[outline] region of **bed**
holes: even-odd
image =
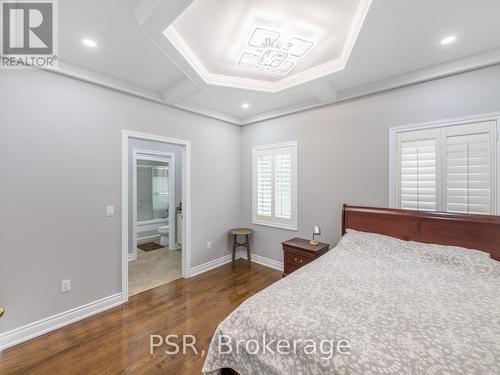
[[[500,217],[407,211],[403,210],[344,206],[342,216],[342,238],[337,246],[326,254],[247,300],[228,316],[217,328],[208,351],[203,372],[210,375],[236,373],[243,375],[268,374],[500,374],[500,245]]]

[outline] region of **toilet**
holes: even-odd
[[[167,225],[160,225],[162,226],[158,226],[157,230],[161,237],[160,238],[160,244],[163,246],[168,246],[168,242],[169,226]]]

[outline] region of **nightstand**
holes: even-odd
[[[284,242],[282,244],[284,255],[284,271],[283,276],[287,275],[318,258],[330,250],[330,244],[321,243],[316,246],[309,245],[309,240],[298,238],[294,238]]]

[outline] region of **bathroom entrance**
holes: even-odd
[[[175,214],[181,211],[181,192],[177,192],[175,187],[175,152],[161,152],[150,150],[142,150],[134,149],[133,166],[135,174],[133,178],[133,212],[136,224],[134,230],[136,247],[132,249],[132,259],[137,259],[137,248],[145,251],[156,246],[161,246],[173,250],[181,245],[177,243]]]
[[[127,295],[132,296],[167,283],[186,275],[186,268],[183,263],[187,257],[183,236],[186,232],[183,208],[183,196],[187,190],[185,173],[186,167],[187,150],[185,145],[161,141],[156,139],[145,139],[141,137],[127,137],[126,143],[127,149],[127,178],[128,182],[127,195],[127,265],[127,278],[124,282],[127,287]]]

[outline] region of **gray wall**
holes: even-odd
[[[252,226],[256,231],[253,237],[255,253],[277,260],[282,259],[280,242],[294,236],[309,236],[314,223],[322,226],[323,234],[320,239],[334,244],[340,233],[340,210],[343,203],[387,206],[388,184],[388,127],[393,126],[500,110],[500,66],[461,75],[272,120],[242,128],[187,113],[78,81],[41,71],[0,71],[0,304],[8,311],[0,321],[0,333],[119,292],[121,287],[121,130],[126,129],[192,140],[192,267],[230,253],[226,229],[239,225]],[[295,232],[251,225],[251,154],[252,146],[298,139],[299,195],[299,231]],[[60,294],[60,280],[72,278],[72,292]],[[105,207],[108,203],[116,206],[116,217],[105,217]],[[212,242],[212,251],[205,250],[207,240]]]
[[[310,238],[313,225],[318,224],[322,229],[321,241],[335,244],[340,235],[342,203],[378,206],[388,206],[388,127],[476,114],[500,111],[500,66],[485,69],[343,103],[243,127],[243,141],[242,224],[254,228],[253,249],[257,254],[276,260],[282,260],[281,241],[297,236]],[[298,232],[252,225],[252,146],[298,140]]]
[[[175,195],[176,209],[180,204],[182,200],[182,170],[183,160],[182,158],[183,146],[145,140],[135,139],[131,138],[128,143],[129,147],[129,176],[132,176],[133,154],[133,149],[139,149],[155,151],[169,152],[175,154]],[[132,239],[133,235],[132,231],[133,221],[132,215],[129,215],[129,253],[133,253],[133,243]],[[129,208],[132,209],[133,194],[132,193],[132,180],[130,177],[129,182]]]
[[[3,71],[0,75],[0,303],[7,310],[0,322],[0,333],[114,294],[121,291],[121,130],[125,129],[191,140],[192,146],[192,267],[229,253],[227,229],[238,225],[241,198],[240,171],[241,164],[240,153],[241,131],[239,127],[170,108],[134,97],[43,71]],[[72,292],[60,294],[60,281],[68,278],[72,279]],[[105,205],[115,205],[116,216],[105,217]],[[212,250],[205,250],[207,241],[212,241]]]

